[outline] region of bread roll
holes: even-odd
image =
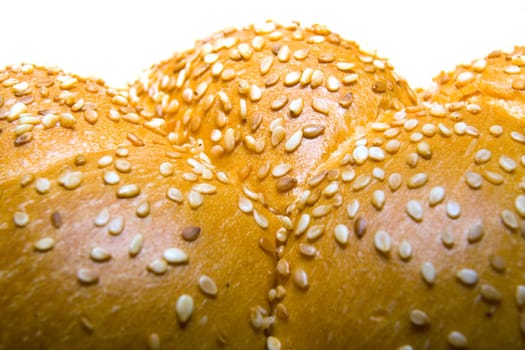
[[[388,62],[319,26],[266,24],[225,30],[197,43],[194,48],[154,65],[130,89],[114,90],[99,79],[87,79],[55,69],[22,65],[8,67],[0,76],[0,182],[0,348],[107,349],[438,349],[444,348],[517,349],[525,347],[525,280],[523,272],[525,221],[525,151],[523,48],[495,53],[436,78],[436,88],[416,95]]]

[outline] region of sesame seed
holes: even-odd
[[[516,79],[512,81],[511,87],[516,90],[525,90],[525,79]]]
[[[298,50],[294,52],[293,56],[296,60],[300,61],[305,59],[307,58],[309,53],[309,49],[307,48],[303,48],[305,49]]]
[[[323,217],[327,215],[332,209],[332,205],[328,204],[324,204],[326,205],[320,205],[316,207],[313,208],[311,213],[312,217],[317,218]]]
[[[34,245],[35,250],[42,252],[45,252],[50,250],[54,247],[55,241],[53,238],[49,237],[45,237],[35,242]]]
[[[420,202],[416,200],[411,200],[407,202],[406,207],[406,211],[409,216],[415,221],[418,222],[422,221],[423,217],[423,208]]]
[[[97,216],[94,222],[95,225],[99,227],[104,226],[109,222],[110,218],[110,214],[108,209],[107,208],[103,208]]]
[[[49,192],[51,186],[51,182],[48,179],[44,178],[37,178],[35,184],[36,191],[40,194],[45,194]]]
[[[281,343],[278,338],[277,338],[273,336],[268,336],[268,338],[266,340],[266,346],[268,350],[281,350],[282,346]]]
[[[508,156],[502,155],[499,160],[499,164],[502,169],[509,173],[512,173],[516,168],[516,162]]]
[[[421,271],[422,277],[425,282],[430,285],[434,285],[436,278],[436,272],[434,267],[432,263],[427,261],[422,264]]]
[[[390,252],[391,248],[391,240],[389,235],[386,231],[380,230],[375,233],[374,238],[374,244],[376,249],[382,253],[387,254]]]
[[[354,231],[357,237],[360,238],[366,233],[367,227],[367,222],[364,218],[360,217],[358,217],[354,222]]]
[[[385,155],[384,151],[380,148],[375,146],[371,147],[370,147],[368,151],[369,153],[369,158],[375,161],[381,161],[385,159]]]
[[[427,137],[431,137],[435,135],[437,131],[437,129],[435,125],[433,124],[427,123],[423,125],[422,130],[423,135],[424,135]]]
[[[430,319],[427,314],[423,311],[421,310],[415,309],[410,312],[410,320],[413,325],[421,327],[428,326],[430,323]]]
[[[185,323],[189,320],[193,313],[194,308],[194,304],[193,299],[190,295],[184,294],[178,298],[178,299],[176,303],[176,311],[177,317],[180,323]]]
[[[489,303],[497,303],[501,301],[503,297],[501,293],[493,286],[489,284],[482,284],[480,288],[480,294],[485,301]]]
[[[404,345],[400,346],[397,350],[414,350],[412,346],[408,345]]]
[[[482,164],[487,162],[490,160],[491,156],[492,155],[490,151],[486,149],[481,149],[477,151],[475,155],[474,160],[476,164]]]
[[[331,75],[327,78],[326,85],[327,90],[331,92],[335,92],[339,90],[340,86],[340,82],[339,81],[336,77]]]
[[[251,213],[253,209],[253,205],[251,201],[250,200],[246,198],[241,196],[239,199],[238,206],[241,211],[245,213]]]
[[[454,245],[454,241],[455,239],[453,233],[449,230],[451,229],[445,229],[441,234],[441,240],[444,246],[448,248],[450,248]]]
[[[525,306],[525,285],[518,285],[516,288],[515,295],[515,299],[518,306],[518,307],[522,308],[521,307]]]
[[[316,112],[328,115],[329,111],[329,108],[328,101],[324,99],[318,98],[313,98],[312,101],[312,107]]]
[[[493,125],[489,128],[489,132],[495,137],[498,137],[502,135],[503,131],[503,130],[502,126],[498,125]]]
[[[148,264],[147,269],[151,272],[155,274],[160,275],[164,274],[167,270],[168,266],[167,262],[163,259],[159,258],[157,258]]]
[[[341,180],[344,182],[348,182],[352,181],[355,177],[355,171],[353,168],[349,167],[348,166],[341,174]]]
[[[46,114],[42,119],[42,123],[46,129],[48,129],[56,126],[57,121],[58,123],[59,118],[57,115],[53,114]]]
[[[194,186],[193,185],[193,190],[194,190],[202,194],[212,194],[216,193],[216,189],[217,190],[215,186],[207,183],[201,183]]]
[[[119,235],[123,231],[125,223],[124,217],[122,216],[118,216],[109,222],[108,231],[110,234],[115,235]]]
[[[82,182],[83,176],[82,172],[78,171],[66,171],[60,179],[60,184],[64,186],[65,189],[72,190],[78,188]]]
[[[457,331],[453,331],[448,334],[447,339],[448,343],[452,346],[458,348],[466,348],[468,344],[467,338],[461,333]]]
[[[216,284],[214,280],[210,277],[206,275],[202,275],[199,277],[198,284],[200,289],[205,295],[212,296],[216,296],[218,291],[218,289]]]
[[[61,113],[59,116],[59,122],[62,127],[67,128],[73,128],[76,123],[76,119],[72,114],[68,113]]]
[[[373,205],[377,210],[381,210],[383,208],[385,201],[385,195],[384,191],[380,190],[377,190],[373,192],[372,199],[371,201]]]
[[[459,203],[453,200],[451,200],[447,202],[446,209],[447,214],[450,218],[455,219],[459,217],[461,213],[461,207]]]
[[[468,229],[467,234],[467,238],[468,242],[472,244],[477,242],[481,240],[484,234],[484,228],[482,223],[480,222],[479,222],[474,224]]]
[[[511,134],[510,133],[512,139],[517,142],[524,144],[525,142],[525,135],[516,131],[512,131]]]
[[[90,257],[93,261],[98,262],[102,262],[110,260],[111,256],[111,254],[105,249],[100,247],[96,247],[92,249],[90,253]]]
[[[111,171],[105,171],[103,175],[103,179],[106,184],[111,185],[118,184],[120,181],[120,177],[117,172]]]
[[[312,245],[304,243],[300,243],[299,246],[299,250],[302,255],[308,258],[314,257],[316,255],[317,251],[317,249]]]
[[[97,273],[94,270],[86,268],[81,268],[77,270],[77,278],[79,282],[86,284],[92,284],[98,282],[99,278]]]
[[[355,67],[355,64],[351,62],[337,62],[336,64],[336,68],[341,71],[346,72],[352,71]]]
[[[323,234],[325,229],[324,225],[320,224],[318,225],[311,226],[307,231],[306,234],[306,238],[311,241],[313,241],[317,239]]]
[[[294,188],[297,184],[297,179],[293,177],[289,176],[279,178],[276,182],[276,187],[279,192],[285,192],[289,191]]]
[[[347,213],[349,217],[349,218],[353,219],[356,215],[358,210],[359,210],[359,201],[356,199],[352,199],[347,206]]]
[[[361,174],[355,179],[352,186],[352,190],[354,191],[358,191],[368,186],[369,183],[371,182],[372,178],[370,175],[366,174]]]
[[[424,142],[421,142],[417,144],[416,149],[418,154],[423,158],[429,160],[427,159],[431,159],[432,155],[432,151],[430,146],[428,143]]]
[[[169,199],[179,204],[183,202],[183,196],[182,192],[178,189],[173,187],[170,187],[167,191],[166,195],[168,199]]]
[[[411,245],[407,240],[403,239],[399,246],[399,250],[398,251],[399,257],[403,260],[407,260],[411,259],[413,252],[412,246]]]
[[[283,83],[284,83],[284,85],[289,87],[294,85],[298,83],[299,82],[301,77],[301,73],[297,71],[293,71],[295,72],[291,72],[285,75]]]
[[[482,175],[486,180],[494,185],[500,185],[502,184],[504,180],[503,176],[495,172],[491,171],[485,170]]]
[[[62,218],[61,214],[57,211],[56,211],[52,213],[51,218],[51,222],[53,226],[54,227],[58,229],[59,228],[62,226]]]
[[[407,187],[411,189],[414,189],[419,188],[425,185],[428,181],[428,175],[424,173],[417,173],[411,177],[407,182]]]
[[[8,121],[13,121],[18,119],[20,115],[21,114],[27,112],[27,105],[21,102],[16,102],[10,109],[7,115]]]
[[[505,271],[506,267],[505,261],[504,260],[501,256],[497,255],[491,255],[489,259],[489,262],[491,266],[496,272],[501,273]]]
[[[514,205],[515,203],[515,207],[519,214],[522,218],[525,218],[525,195],[518,195],[515,200]]]
[[[298,130],[287,140],[284,147],[287,152],[292,152],[296,150],[300,145],[302,141],[303,136],[303,132],[302,130]]]
[[[461,269],[456,272],[456,276],[460,282],[461,281],[464,284],[470,286],[476,284],[478,280],[478,274],[474,270],[466,268],[462,269]]]
[[[259,226],[263,229],[267,229],[269,227],[269,223],[267,218],[258,211],[255,209],[253,209],[253,215],[254,219],[258,226]]]
[[[519,228],[519,224],[518,219],[514,213],[512,211],[505,209],[500,214],[501,219],[505,226],[514,231],[518,229]]]
[[[124,185],[120,187],[117,191],[117,197],[120,198],[132,198],[138,196],[140,193],[140,188],[138,185],[134,184],[127,184],[129,185]]]
[[[417,119],[409,119],[404,122],[403,127],[406,131],[411,131],[415,129],[418,126],[419,122]]]
[[[129,255],[133,257],[137,255],[138,255],[142,248],[144,240],[144,236],[139,233],[134,235],[130,242],[129,249]]]
[[[359,145],[353,150],[352,155],[356,164],[361,165],[365,163],[368,158],[369,152],[367,147],[362,145]]]
[[[302,269],[301,268],[297,268],[294,272],[293,279],[294,282],[297,287],[301,289],[307,289],[309,285],[308,276],[306,272]]]
[[[13,216],[13,220],[16,226],[19,227],[24,227],[28,225],[30,220],[29,216],[27,213],[23,212],[15,212]]]
[[[431,189],[429,193],[429,202],[430,206],[434,206],[438,204],[444,200],[445,194],[445,189],[441,186],[436,186]]]
[[[148,342],[147,340],[148,346],[148,350],[160,350],[160,339],[159,335],[155,333],[151,333],[148,338]]]
[[[385,146],[385,150],[390,154],[394,154],[398,152],[400,148],[400,142],[397,140],[391,140],[387,142]]]
[[[108,166],[112,164],[113,162],[113,157],[109,155],[107,155],[102,157],[98,160],[97,164],[99,168],[103,168]]]
[[[349,230],[347,226],[343,224],[339,224],[335,226],[334,231],[334,235],[335,239],[339,244],[344,246],[344,245],[348,244],[349,240],[349,234],[350,234]]]
[[[292,117],[296,117],[300,115],[303,109],[304,105],[303,99],[302,98],[298,98],[293,100],[292,100],[289,105],[289,109]]]
[[[296,226],[295,233],[294,231],[295,236],[297,236],[301,235],[306,231],[310,224],[311,219],[310,215],[306,214],[302,214],[299,219]]]
[[[291,169],[292,168],[290,164],[281,163],[273,168],[272,171],[272,176],[277,177],[281,177],[287,174]]]
[[[398,173],[392,173],[388,178],[388,184],[391,191],[393,192],[397,191],[400,187],[402,182],[402,178],[400,174]]]
[[[519,74],[521,71],[519,66],[515,65],[509,65],[504,68],[503,71],[508,74]]]
[[[181,233],[182,238],[186,241],[191,242],[195,241],[199,236],[201,232],[201,228],[197,226],[188,226],[183,229]]]

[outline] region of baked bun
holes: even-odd
[[[157,118],[165,122],[166,134],[177,144],[202,142],[205,151],[218,167],[232,169],[231,174],[241,183],[257,193],[262,193],[270,209],[278,213],[286,213],[286,205],[301,192],[300,188],[310,171],[325,161],[349,135],[362,133],[369,121],[384,111],[396,111],[416,102],[416,98],[403,79],[393,73],[391,64],[387,60],[361,50],[358,45],[341,38],[323,26],[301,27],[295,22],[284,26],[271,22],[258,26],[249,26],[239,30],[231,29],[219,32],[204,40],[198,41],[193,49],[177,55],[152,67],[140,82],[133,85],[130,92],[132,101],[146,118]]]
[[[496,54],[436,77],[436,88],[416,95],[388,62],[319,26],[266,24],[225,30],[197,43],[194,48],[153,66],[130,89],[114,90],[97,79],[85,79],[56,69],[19,65],[0,72],[0,179],[0,332],[0,348],[107,349],[349,349],[524,348],[525,344],[525,282],[523,270],[525,223],[525,133],[522,47]]]

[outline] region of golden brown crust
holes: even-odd
[[[156,65],[128,90],[115,91],[97,79],[86,79],[54,69],[28,65],[12,66],[0,73],[0,130],[0,211],[0,291],[0,348],[151,348],[313,349],[428,348],[518,349],[525,345],[525,285],[522,269],[525,204],[525,145],[523,49],[497,53],[436,77],[437,87],[416,97],[404,80],[397,77],[388,62],[335,35],[321,25],[303,29],[296,23],[283,26],[268,22],[262,25],[223,31],[197,43],[195,48]]]

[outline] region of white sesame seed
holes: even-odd
[[[296,228],[294,232],[295,236],[298,236],[303,234],[308,228],[310,224],[311,219],[310,215],[306,214],[302,214],[299,219],[297,223]]]
[[[303,137],[303,132],[302,130],[298,130],[287,140],[284,147],[287,152],[292,152],[296,150],[300,145],[302,141]]]
[[[48,251],[52,249],[54,247],[55,241],[53,238],[49,237],[46,237],[39,240],[34,243],[34,248],[39,251],[42,252]]]
[[[432,263],[427,261],[422,264],[421,271],[422,277],[425,282],[430,285],[434,285],[436,278],[436,272],[434,267]]]
[[[525,218],[525,195],[518,195],[515,200],[514,205],[515,203],[515,207],[519,214],[522,218]]]
[[[269,336],[266,340],[266,346],[268,350],[281,350],[282,346],[281,343],[278,338],[277,338],[273,336]]]
[[[109,224],[108,228],[108,232],[113,235],[119,235],[123,231],[125,223],[124,217],[122,216],[117,216],[117,217],[110,221]]]
[[[467,234],[467,239],[469,243],[475,243],[481,240],[484,234],[484,228],[483,223],[479,222],[475,223],[468,229]]]
[[[178,299],[176,303],[176,311],[177,317],[180,323],[185,323],[189,320],[193,313],[194,307],[194,303],[193,299],[190,295],[184,294],[178,298]]]
[[[272,171],[272,175],[275,177],[281,177],[285,175],[290,171],[292,167],[290,164],[282,163],[273,168]]]
[[[19,227],[24,227],[28,225],[30,220],[29,216],[27,213],[23,212],[15,212],[13,216],[13,220],[16,226]]]
[[[238,205],[240,210],[245,213],[251,213],[253,209],[253,205],[251,201],[250,200],[246,198],[241,196],[239,199]]]
[[[441,240],[444,246],[448,248],[449,248],[453,247],[455,239],[453,234],[451,230],[449,229],[445,229],[447,230],[442,231],[441,236]]]
[[[301,73],[297,71],[293,71],[285,75],[284,81],[284,85],[287,86],[292,86],[296,84],[300,81],[301,75]]]
[[[7,115],[7,117],[9,121],[13,121],[19,118],[20,114],[25,113],[27,110],[27,105],[21,102],[16,102],[10,109]]]
[[[338,91],[340,87],[340,83],[338,79],[334,76],[330,75],[327,79],[326,83],[326,87],[328,91],[334,92]]]
[[[503,134],[503,130],[502,126],[498,125],[493,125],[489,128],[489,132],[495,137],[498,137],[502,135]]]
[[[199,278],[198,283],[200,290],[206,295],[212,296],[216,296],[218,291],[217,285],[216,284],[214,280],[210,277],[206,275],[201,275]]]
[[[51,187],[51,183],[48,179],[44,178],[37,178],[35,182],[35,186],[36,190],[39,194],[44,194],[48,193]]]
[[[288,45],[282,45],[279,50],[277,56],[279,61],[285,63],[283,62],[288,62],[288,61],[290,58],[290,49]]]
[[[456,277],[457,277],[459,281],[466,285],[473,285],[477,283],[478,279],[478,275],[475,270],[464,268],[465,269],[461,269],[456,272]]]
[[[489,303],[496,303],[501,301],[503,297],[501,293],[492,285],[488,284],[482,284],[480,287],[480,294],[485,301]]]
[[[149,263],[147,267],[148,270],[155,274],[160,275],[164,274],[167,270],[168,266],[167,262],[164,259],[158,258]]]
[[[447,202],[446,209],[447,214],[450,218],[455,219],[459,217],[461,213],[461,207],[459,203],[453,200],[451,200]]]
[[[368,151],[369,153],[369,158],[376,161],[382,161],[385,159],[385,155],[384,151],[380,148],[375,146],[371,147],[370,147]]]
[[[477,151],[475,155],[474,160],[476,164],[482,164],[488,162],[490,159],[492,154],[489,150],[485,149],[481,149]]]
[[[515,65],[509,65],[504,68],[503,71],[508,74],[519,74],[521,71],[519,66]]]
[[[341,174],[341,180],[344,182],[348,182],[352,181],[355,177],[355,170],[351,167],[347,167]]]
[[[139,234],[134,235],[130,243],[129,249],[129,253],[132,257],[137,255],[141,250],[143,245],[144,240],[144,236],[142,234],[138,233]]]
[[[421,327],[426,326],[430,324],[430,319],[427,314],[423,311],[421,310],[415,309],[410,312],[410,322],[416,326],[420,326]]]
[[[406,131],[411,131],[415,129],[418,126],[419,122],[417,119],[408,119],[404,122],[403,127]]]
[[[516,287],[515,298],[516,302],[518,306],[520,308],[525,306],[525,285],[519,285]]]
[[[397,350],[414,350],[412,346],[408,345],[404,345],[400,346]]]
[[[380,190],[377,190],[373,192],[372,199],[372,203],[374,207],[378,210],[381,210],[383,207],[386,199],[384,191]]]
[[[402,182],[402,178],[400,174],[398,173],[392,173],[388,178],[388,184],[391,191],[394,192],[400,188]]]
[[[134,184],[127,184],[129,185],[124,185],[120,187],[117,191],[117,197],[120,198],[132,198],[138,196],[140,193],[140,188],[138,185]]]
[[[188,255],[181,249],[174,247],[164,250],[163,255],[164,259],[169,263],[176,264],[181,264],[186,263],[190,260],[189,259]]]
[[[328,115],[329,111],[329,105],[327,100],[326,99],[318,98],[313,98],[312,101],[312,108],[317,112],[326,115]]]
[[[90,258],[95,261],[98,262],[103,262],[108,260],[111,258],[111,254],[105,249],[100,247],[96,247],[91,250],[90,254]]]
[[[42,119],[42,123],[46,129],[47,129],[51,128],[55,126],[59,119],[59,118],[57,115],[53,114],[46,114]]]
[[[160,164],[159,169],[161,175],[165,177],[167,177],[173,175],[174,171],[174,167],[172,163],[168,162],[164,162]]]
[[[431,137],[435,135],[437,131],[437,129],[435,125],[430,123],[427,123],[423,125],[422,130],[423,135],[424,135],[427,137]]]
[[[407,182],[407,187],[411,189],[415,189],[421,187],[427,183],[428,179],[428,175],[424,173],[417,173],[411,177]]]
[[[448,334],[447,339],[449,344],[454,347],[459,348],[466,348],[468,344],[467,338],[461,333],[457,331],[453,331]]]
[[[501,212],[500,217],[501,215],[501,219],[505,226],[512,230],[517,230],[519,227],[519,223],[518,219],[514,213],[511,211],[506,209]]]
[[[380,230],[375,233],[374,240],[374,244],[376,249],[385,254],[389,253],[391,249],[391,240],[389,235],[386,231]]]
[[[182,203],[183,201],[183,196],[182,192],[178,189],[173,187],[170,187],[168,190],[166,195],[168,199],[169,199],[177,203]]]
[[[399,246],[399,250],[398,253],[401,259],[403,260],[407,260],[411,259],[413,252],[412,246],[411,245],[407,240],[403,239]]]
[[[108,209],[107,208],[103,208],[105,209],[102,209],[95,219],[94,224],[99,227],[104,226],[109,222],[110,218],[110,214]]]
[[[303,269],[299,268],[296,268],[294,272],[293,280],[296,286],[300,288],[300,289],[304,289],[308,288],[309,283],[307,274]]]
[[[310,227],[307,231],[306,236],[307,239],[311,241],[318,239],[324,232],[325,227],[321,224],[317,225],[315,225]]]
[[[81,268],[77,270],[77,279],[81,282],[86,284],[90,284],[98,282],[99,278],[97,273],[93,270],[86,268]]]
[[[364,164],[368,158],[369,152],[367,147],[362,145],[359,145],[353,150],[352,155],[354,159],[355,162],[359,165]]]
[[[429,205],[434,206],[438,204],[444,200],[445,194],[445,189],[441,186],[436,186],[431,189],[429,193]]]
[[[502,175],[493,171],[485,170],[482,175],[487,181],[494,185],[500,185],[503,183],[504,179]]]
[[[215,186],[207,183],[201,183],[194,186],[193,185],[193,190],[194,190],[202,194],[212,194],[216,193],[216,189],[217,190]]]
[[[461,72],[456,78],[456,86],[460,87],[464,86],[473,80],[474,80],[474,75],[472,72],[466,71],[465,72]]]
[[[354,191],[358,191],[368,186],[372,179],[372,178],[370,175],[366,174],[361,174],[355,179],[352,186],[352,190]]]
[[[106,184],[111,185],[117,184],[120,182],[120,178],[119,174],[114,171],[105,171],[103,175],[103,179]]]
[[[335,226],[334,231],[334,236],[336,240],[339,244],[344,245],[348,244],[349,240],[349,236],[350,234],[349,230],[347,226],[343,224],[339,224]]]
[[[406,211],[409,216],[414,220],[418,222],[422,221],[423,217],[423,208],[420,202],[416,200],[411,200],[407,202],[406,207]]]
[[[253,209],[253,215],[254,219],[258,226],[259,226],[263,229],[267,229],[269,226],[269,222],[267,218],[261,213],[255,209]]]
[[[504,155],[502,155],[499,160],[499,164],[502,169],[509,173],[511,173],[515,170],[517,166],[515,161],[509,157]]]
[[[312,217],[317,218],[323,217],[327,215],[332,209],[332,205],[330,204],[323,204],[325,205],[320,205],[313,208],[311,213]]]
[[[356,215],[359,208],[360,207],[359,202],[357,199],[352,199],[347,206],[347,213],[349,217],[349,218],[353,219]]]

